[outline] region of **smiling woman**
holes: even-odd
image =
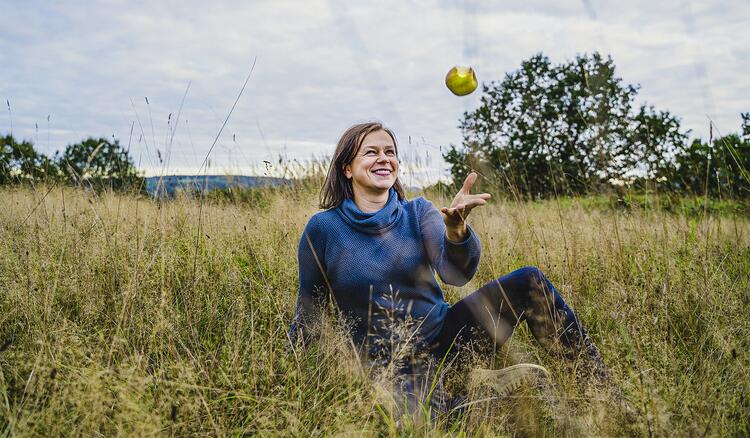
[[[355,202],[362,212],[376,212],[384,206],[388,196],[388,190],[393,186],[399,175],[399,165],[394,138],[391,133],[381,129],[370,133],[364,137],[357,153],[352,162],[344,166],[344,176],[351,181]]]
[[[410,410],[424,401],[422,363],[458,355],[470,345],[499,345],[509,338],[517,324],[525,320],[534,336],[549,352],[572,359],[582,356],[595,376],[606,378],[608,372],[599,354],[572,311],[540,270],[533,267],[525,267],[492,281],[453,305],[447,304],[434,272],[447,284],[463,286],[474,276],[480,260],[481,244],[478,235],[465,221],[472,209],[486,204],[491,194],[470,194],[478,174],[471,172],[449,207],[436,208],[423,197],[406,201],[399,177],[398,150],[394,134],[378,122],[353,125],[339,140],[321,195],[321,211],[310,217],[298,245],[299,295],[289,335],[292,341],[306,343],[317,334],[319,313],[330,300],[345,318],[355,345],[372,364],[389,364],[397,370],[395,389],[407,399]],[[445,409],[447,400],[430,399],[440,409]]]
[[[344,133],[338,142],[321,194],[320,206],[323,210],[338,207],[346,199],[354,199],[354,194],[355,187],[363,193],[361,185],[365,180],[361,174],[368,176],[368,170],[358,171],[362,166],[355,163],[371,160],[373,156],[380,158],[380,149],[392,148],[394,152],[385,152],[388,157],[387,165],[381,162],[381,168],[390,168],[391,172],[390,184],[386,187],[395,189],[399,200],[405,199],[404,189],[398,177],[399,166],[397,146],[395,136],[392,131],[378,123],[367,123],[353,126]],[[382,183],[378,186],[382,189],[386,184]],[[365,157],[360,156],[366,152],[369,154]],[[379,149],[377,141],[381,142]],[[368,151],[363,149],[364,144]],[[353,179],[356,172],[357,178]],[[378,169],[373,167],[373,171]]]

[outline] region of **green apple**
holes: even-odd
[[[474,71],[471,67],[455,66],[447,73],[445,80],[446,85],[451,92],[458,96],[464,96],[473,92],[477,87],[478,83]]]

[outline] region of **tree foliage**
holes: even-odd
[[[122,148],[117,140],[98,139],[90,138],[78,143],[67,146],[62,154],[56,153],[54,159],[36,151],[33,144],[28,141],[18,141],[11,135],[0,136],[0,184],[34,183],[44,181],[57,181],[77,185],[84,185],[89,188],[135,189],[142,190],[143,179],[139,174],[128,152]]]
[[[104,138],[88,138],[80,142],[67,146],[62,154],[57,154],[57,161],[62,173],[66,179],[77,184],[102,185],[116,189],[125,188],[132,188],[141,185],[142,180],[128,152],[120,146],[119,141],[115,139],[111,141]]]
[[[480,105],[476,110],[465,113],[459,126],[464,137],[461,149],[451,146],[443,158],[451,165],[454,181],[461,181],[471,167],[483,171],[489,182],[499,186],[510,186],[531,197],[553,194],[579,194],[599,189],[614,180],[621,180],[639,169],[651,176],[659,176],[669,171],[668,157],[677,150],[686,137],[680,130],[679,120],[667,112],[633,104],[639,87],[625,84],[616,76],[614,61],[596,54],[582,55],[567,63],[553,65],[548,57],[538,54],[523,62],[518,70],[507,74],[502,81],[494,81],[484,85]]]
[[[712,144],[696,138],[675,157],[675,167],[670,189],[684,191],[697,195],[707,195],[737,198],[750,198],[750,138],[744,133],[727,135],[714,140]]]
[[[0,184],[8,184],[29,182],[33,182],[41,179],[54,178],[58,177],[59,171],[55,163],[43,154],[39,154],[34,148],[32,143],[28,141],[23,141],[19,142],[11,135],[0,137]]]

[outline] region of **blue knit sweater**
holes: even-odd
[[[433,269],[445,283],[461,286],[467,283],[475,274],[480,258],[481,244],[474,231],[467,224],[467,237],[461,242],[449,241],[441,214],[431,203],[422,197],[409,201],[399,200],[395,189],[391,188],[386,206],[374,213],[363,213],[350,198],[344,201],[339,207],[316,213],[308,221],[298,245],[299,293],[290,333],[291,340],[296,340],[300,336],[305,340],[316,323],[322,307],[331,300],[350,325],[351,334],[356,345],[360,347],[366,344],[368,352],[379,351],[376,345],[385,346],[397,338],[401,341],[407,340],[417,346],[428,344],[441,329],[449,305],[445,302],[443,292],[433,275]]]

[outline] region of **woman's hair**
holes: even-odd
[[[353,161],[365,137],[370,133],[382,130],[389,134],[393,141],[398,158],[398,147],[393,132],[378,122],[367,122],[352,126],[344,132],[339,140],[324,183],[320,193],[320,209],[336,208],[346,199],[353,199],[353,190],[351,180],[347,179],[344,173],[344,167]],[[398,177],[393,186],[397,193],[399,200],[405,199],[404,189]]]

